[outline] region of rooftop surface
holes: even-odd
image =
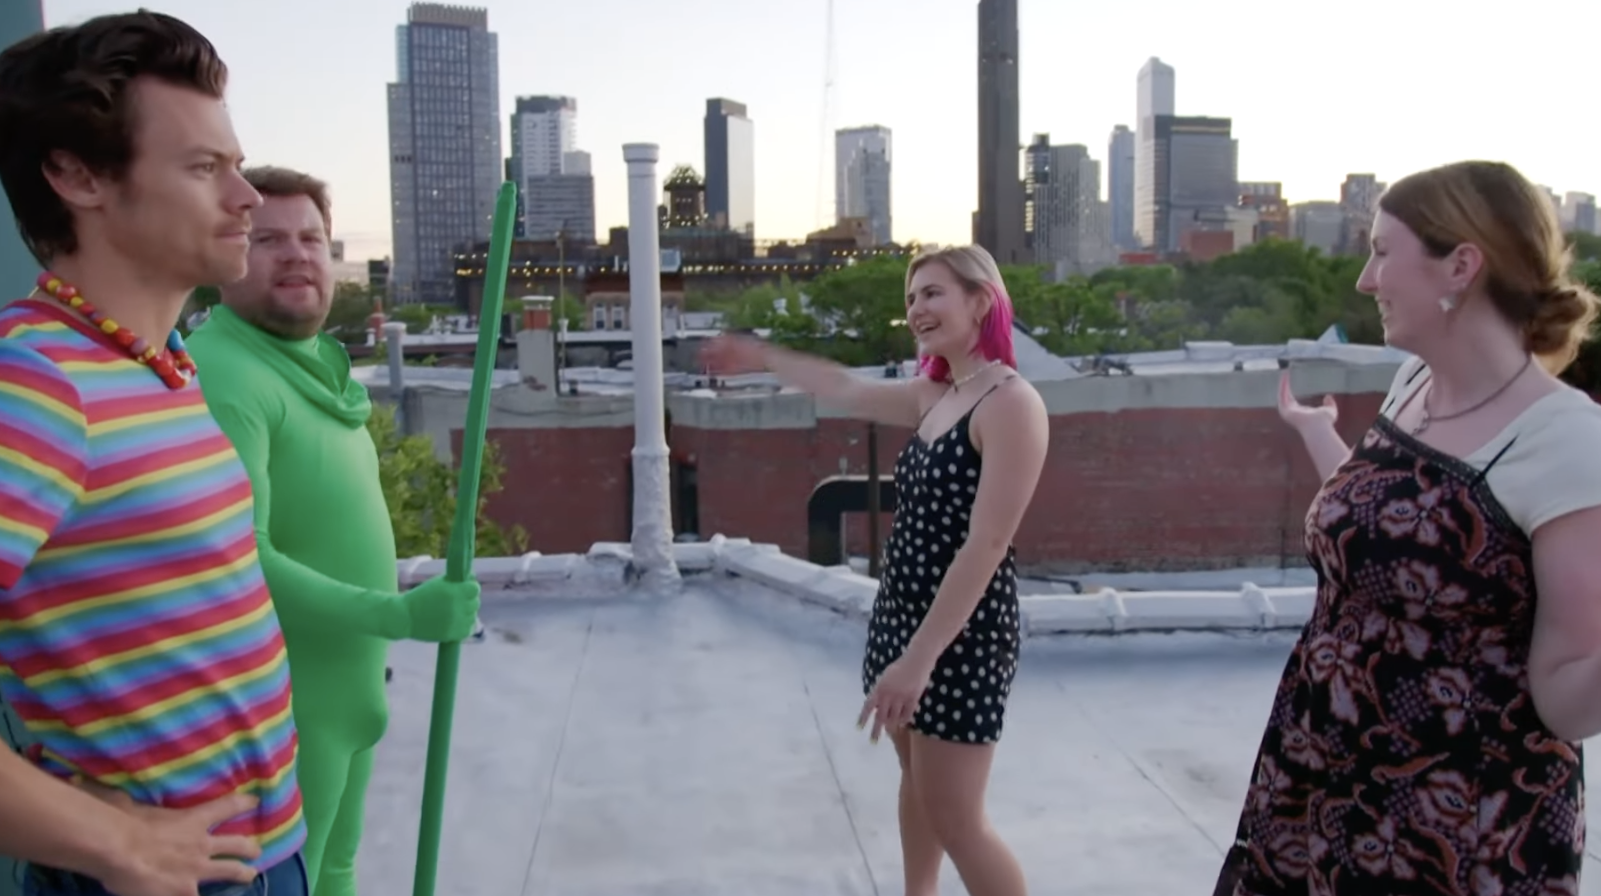
[[[903,893],[895,815],[898,768],[888,740],[874,746],[854,725],[861,703],[862,621],[718,570],[688,574],[678,595],[634,594],[587,562],[576,574],[486,591],[487,641],[463,649],[437,893],[453,896],[854,896]],[[1294,631],[1034,636],[1027,640],[991,787],[991,819],[1019,855],[1035,894],[1208,894],[1235,822],[1264,718]],[[360,863],[362,893],[410,893],[436,652],[432,645],[401,643],[393,649],[392,722],[378,754]],[[1582,894],[1601,895],[1594,839]],[[947,861],[942,894],[965,892]]]

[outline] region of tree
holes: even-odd
[[[1601,261],[1601,235],[1576,231],[1566,235],[1576,261]]]
[[[855,366],[871,366],[912,357],[915,353],[915,343],[905,324],[905,280],[909,259],[885,255],[866,258],[847,266],[828,271],[815,280],[808,290],[812,315],[833,330],[823,341],[825,353],[837,360]]]
[[[368,319],[376,310],[378,296],[371,285],[350,281],[336,283],[328,317],[322,329],[346,345],[364,343],[367,337]]]
[[[381,484],[394,530],[399,557],[422,556],[445,557],[456,510],[456,487],[459,471],[437,457],[431,439],[424,435],[401,436],[397,427],[393,409],[385,404],[375,404],[367,425],[378,452]],[[505,530],[486,515],[488,497],[503,490],[504,465],[496,442],[486,441],[481,469],[477,535],[477,556],[514,556],[527,552],[527,532],[517,525]]]
[[[436,318],[453,313],[455,309],[448,307],[419,304],[401,304],[386,310],[387,319],[391,322],[399,322],[407,324],[407,332],[413,334],[425,332],[430,328]]]

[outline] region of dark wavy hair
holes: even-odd
[[[72,156],[97,175],[120,180],[134,161],[137,112],[131,89],[138,78],[151,78],[221,98],[229,75],[211,42],[191,26],[171,16],[142,9],[137,12],[96,17],[76,25],[54,28],[27,38],[0,52],[0,182],[9,200],[24,244],[41,264],[77,251],[78,243],[71,212],[44,176],[57,154]]]

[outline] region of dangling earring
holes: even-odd
[[[1438,301],[1443,313],[1449,313],[1456,307],[1457,299],[1454,294],[1447,294],[1439,299]]]

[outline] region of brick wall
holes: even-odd
[[[497,428],[486,433],[486,441],[497,443],[506,468],[502,491],[488,499],[487,514],[502,525],[521,525],[528,533],[530,549],[546,553],[586,552],[595,542],[628,540],[629,460],[634,436],[631,427],[558,428]],[[461,430],[452,431],[452,454],[460,460]]]
[[[1298,438],[1284,427],[1273,408],[1160,408],[1053,416],[1050,453],[1042,480],[1016,538],[1020,562],[1031,569],[1063,572],[1216,568],[1304,563],[1300,533],[1305,509],[1318,484]],[[866,473],[866,429],[863,423],[824,417],[815,428],[721,429],[674,426],[669,438],[675,455],[698,464],[700,535],[724,534],[774,543],[793,556],[806,555],[806,503],[815,484],[831,475]],[[489,505],[496,519],[525,526],[533,549],[545,552],[582,551],[595,541],[627,540],[631,427],[493,430],[508,463],[507,490]],[[1382,394],[1340,395],[1340,429],[1353,442],[1375,416]],[[879,429],[880,472],[888,475],[910,432]],[[851,552],[866,554],[866,521],[858,514],[846,523]],[[880,528],[881,538],[889,532],[888,514]]]

